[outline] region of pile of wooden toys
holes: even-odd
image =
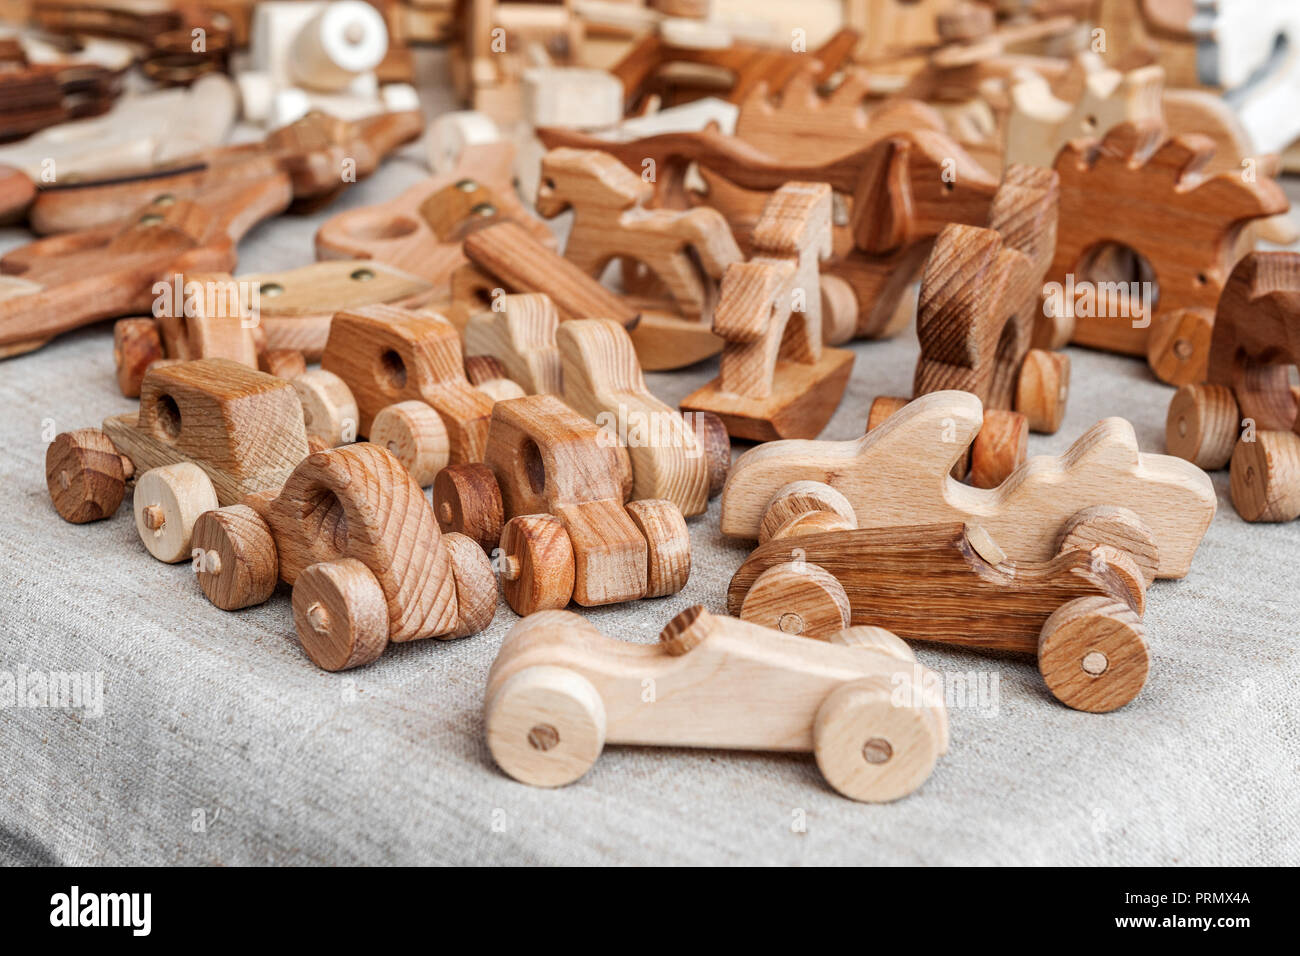
[[[1152,664],[1142,614],[1154,579],[1186,576],[1217,507],[1207,470],[1231,466],[1232,503],[1247,522],[1300,518],[1300,254],[1255,249],[1298,239],[1279,180],[1300,130],[1300,3],[1233,0],[854,0],[816,5],[691,0],[565,0],[553,3],[321,0],[19,0],[0,7],[14,21],[0,47],[0,214],[40,236],[0,258],[0,356],[20,356],[80,326],[112,319],[116,381],[139,410],[54,438],[45,471],[54,510],[76,524],[112,517],[129,493],[141,543],[161,562],[190,562],[200,590],[221,610],[250,608],[289,585],[295,632],[309,661],[332,672],[373,662],[390,642],[473,637],[495,618],[499,587],[516,615],[485,684],[485,727],[492,756],[511,777],[549,787],[580,778],[607,742],[813,752],[829,785],[852,799],[887,802],[920,788],[949,744],[945,702],[905,641],[936,641],[1034,656],[1050,694],[1078,711],[1112,712],[1140,694]],[[1142,450],[1124,418],[1099,421],[1059,457],[1027,457],[1028,434],[1059,431],[1071,390],[1069,343],[1135,356],[1171,386],[1166,455]],[[237,245],[255,224],[290,211],[317,210],[423,134],[431,175],[387,202],[330,215],[316,232],[316,261],[288,271],[237,270]],[[571,610],[678,594],[691,574],[691,531],[714,519],[728,537],[757,543],[722,594],[669,620],[656,646],[609,639]],[[915,334],[920,345],[911,396],[877,396],[853,441],[817,440],[844,396],[856,356],[848,342]],[[426,118],[414,64],[426,43],[446,44],[461,110]],[[718,373],[674,408],[652,395],[642,375],[709,361]],[[261,128],[253,142],[226,144],[234,123]],[[122,94],[138,64],[156,88]]]

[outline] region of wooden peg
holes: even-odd
[[[441,418],[450,447],[451,462],[481,461],[493,402],[487,395],[471,386],[465,374],[460,338],[455,328],[438,314],[407,311],[387,306],[372,306],[365,309],[341,312],[334,316],[321,367],[338,375],[350,387],[359,411],[358,432],[370,436],[373,422],[382,409],[393,403],[415,400],[428,404]]]
[[[561,321],[577,318],[612,318],[626,327],[635,326],[640,314],[616,295],[540,242],[525,228],[513,221],[502,221],[478,230],[465,237],[463,247],[465,257],[483,273],[500,284],[506,292],[546,294],[552,301]]]
[[[556,339],[563,361],[563,390],[566,403],[598,425],[610,430],[628,451],[633,475],[633,499],[668,499],[688,518],[705,512],[709,498],[711,468],[729,468],[731,447],[726,447],[725,462],[707,460],[708,450],[680,413],[658,400],[647,388],[629,335],[620,325],[609,320],[591,319],[566,322],[559,327]],[[720,460],[720,448],[713,451]]]
[[[498,308],[477,312],[471,316],[464,330],[466,363],[476,357],[492,357],[501,363],[507,375],[521,386],[526,394],[561,394],[562,364],[555,337],[559,319],[554,306],[548,296],[537,294],[503,295]]]
[[[1031,653],[1050,647],[1051,653],[1040,653],[1040,666],[1054,694],[1071,708],[1095,711],[1113,710],[1131,701],[1144,685],[1150,660],[1140,619],[1144,592],[1140,573],[1123,552],[1111,549],[1105,561],[1089,551],[1064,550],[1048,561],[1014,563],[982,532],[977,535],[959,523],[924,526],[847,530],[798,537],[800,564],[791,563],[789,541],[773,541],[759,547],[734,575],[728,593],[728,609],[745,620],[823,639],[851,623],[882,627],[899,637]],[[1067,672],[1070,664],[1091,679],[1083,682]]]
[[[515,221],[537,242],[553,250],[557,240],[546,225],[529,214],[515,194],[511,183],[514,147],[505,142],[466,147],[456,168],[428,179],[387,202],[334,215],[315,234],[318,259],[364,259],[388,265],[444,289],[455,269],[466,262],[461,246],[467,231],[486,222]]]
[[[1293,437],[1300,434],[1300,403],[1291,385],[1291,374],[1300,359],[1300,254],[1285,252],[1257,252],[1246,255],[1232,272],[1217,306],[1207,364],[1207,384],[1182,387],[1171,402],[1166,423],[1166,444],[1170,452],[1208,468],[1221,468],[1231,460],[1233,504],[1247,521],[1292,521],[1295,500],[1300,500],[1300,479],[1296,475]]]
[[[841,492],[849,500],[861,528],[886,527],[953,521],[978,523],[1017,562],[1050,560],[1066,522],[1079,511],[1098,505],[1122,507],[1133,511],[1148,528],[1159,549],[1159,577],[1185,577],[1194,553],[1213,516],[1217,501],[1208,477],[1196,467],[1171,456],[1140,453],[1131,424],[1120,418],[1107,419],[1092,427],[1061,457],[1031,457],[996,489],[976,489],[951,481],[948,472],[969,446],[985,420],[982,406],[977,397],[965,392],[940,392],[922,396],[862,438],[843,442],[786,441],[766,444],[746,452],[734,465],[722,498],[721,532],[729,536],[756,539],[765,510],[777,492],[792,481],[819,481]]]
[[[942,701],[922,692],[928,671],[875,650],[802,640],[742,621],[714,615],[697,606],[678,615],[665,628],[658,645],[631,644],[602,636],[588,621],[569,612],[551,611],[529,616],[509,631],[490,673],[484,702],[487,743],[497,764],[515,779],[537,786],[559,787],[583,776],[607,743],[812,752],[830,786],[851,799],[879,803],[904,797],[922,785],[947,747],[947,718]],[[643,680],[653,680],[658,692],[654,712],[630,706]]]
[[[724,275],[720,301],[714,316],[713,331],[726,340],[718,378],[682,401],[683,410],[712,412],[722,418],[730,435],[760,441],[783,437],[815,437],[827,423],[846,387],[854,358],[850,351],[823,348],[817,261],[830,255],[831,189],[826,184],[790,183],[775,192],[754,232],[755,256],[748,262],[731,264]]]
[[[617,448],[602,430],[551,395],[537,395],[501,402],[494,407],[484,463],[492,472],[506,522],[500,538],[506,599],[519,614],[522,608],[563,607],[570,599],[587,607],[648,597],[654,587],[680,589],[689,570],[689,538],[676,505],[666,501],[641,501],[636,518],[624,507],[623,475]],[[434,482],[434,507],[441,525],[480,539],[496,518],[492,483],[480,471],[447,473],[446,468]],[[571,581],[567,569],[561,536],[572,553]],[[539,516],[551,516],[559,522],[543,522]]]
[[[1078,141],[1065,146],[1054,165],[1061,178],[1060,219],[1072,227],[1061,231],[1049,277],[1049,288],[1064,290],[1054,307],[1074,317],[1072,341],[1079,344],[1146,357],[1157,375],[1170,384],[1193,384],[1203,375],[1205,355],[1196,342],[1175,334],[1155,340],[1153,331],[1163,316],[1203,310],[1212,314],[1238,255],[1240,232],[1251,221],[1285,212],[1289,204],[1279,185],[1266,175],[1248,183],[1238,174],[1201,175],[1213,152],[1212,141],[1192,134],[1167,139],[1160,125],[1125,123],[1109,131],[1101,141]],[[1135,266],[1107,270],[1100,255],[1119,248]],[[1157,280],[1158,303],[1150,309],[1153,289],[1140,286]],[[1152,351],[1153,343],[1169,347]]]

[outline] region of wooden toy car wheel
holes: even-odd
[[[914,700],[899,703],[894,699],[898,688],[888,677],[882,676],[852,681],[833,690],[819,707],[813,727],[814,754],[822,774],[833,788],[851,799],[867,802],[890,802],[912,793],[929,777],[943,749],[942,735],[932,709],[925,703],[918,688]]]
[[[308,435],[319,439],[328,447],[336,447],[356,440],[359,420],[359,409],[350,388],[338,375],[323,369],[314,369],[297,376],[292,383],[302,406],[304,422]]]
[[[506,524],[500,539],[502,588],[508,604],[517,614],[524,616],[542,610],[558,610],[567,606],[572,596],[576,578],[576,566],[571,539],[561,520],[551,515],[520,515]]]
[[[46,457],[47,488],[56,511],[69,523],[85,523],[109,517],[115,513],[124,497],[130,462],[121,455],[107,435],[97,429],[87,428],[59,434],[47,448]]]
[[[1150,656],[1142,623],[1136,612],[1124,604],[1103,595],[1070,600],[1055,611],[1042,626],[1038,648],[1039,669],[1049,689],[1061,701],[1074,709],[1097,713],[1107,712],[1120,708],[1135,698],[1145,684],[1150,664]]]
[[[1025,356],[1016,382],[1015,409],[1026,417],[1029,430],[1040,434],[1053,434],[1058,431],[1064,417],[1068,400],[1071,368],[1069,357],[1063,352],[1041,349],[1030,349]]]
[[[818,565],[804,562],[788,562],[772,566],[757,577],[744,598],[740,615],[742,619],[790,634],[823,639],[850,626],[851,609],[845,590],[838,580]]]
[[[691,565],[690,539],[685,520],[676,504],[665,499],[649,499],[627,503],[625,509],[647,542],[647,589],[644,597],[662,597],[676,593],[684,587],[690,575]]]
[[[389,638],[389,619],[386,599],[377,578],[361,561],[349,557],[308,566],[298,577],[293,586],[292,607],[296,631],[305,653],[320,669],[338,671],[363,665],[377,658],[387,646]]]
[[[971,445],[971,458],[969,483],[976,488],[996,488],[1026,459],[1028,446],[1028,418],[1019,412],[996,409],[985,409],[983,424]]]
[[[587,678],[566,668],[545,665],[528,667],[511,676],[488,700],[485,707],[486,737],[491,754],[502,770],[517,780],[534,786],[559,787],[579,779],[593,765],[604,747],[607,720],[602,698]]]
[[[702,450],[707,466],[709,478],[709,498],[715,497],[722,492],[731,464],[731,446],[725,423],[717,414],[708,411],[698,410],[691,413],[697,436],[701,439],[703,446]]]
[[[814,512],[826,512],[842,518],[849,528],[855,528],[857,524],[855,511],[845,495],[827,483],[800,479],[785,485],[777,491],[767,505],[759,526],[758,540],[761,545],[776,536],[776,532],[784,526],[793,518]]]
[[[491,623],[496,611],[498,591],[495,574],[489,559],[479,544],[464,534],[451,532],[443,535],[441,540],[450,555],[457,596],[458,615],[456,628],[442,637],[449,639],[468,636],[479,633]]]
[[[1300,436],[1290,432],[1264,430],[1256,433],[1254,441],[1241,440],[1237,444],[1230,461],[1230,486],[1232,501],[1239,515],[1248,522],[1287,522],[1300,517]]]
[[[1202,308],[1189,308],[1159,314],[1155,317],[1148,334],[1147,357],[1149,366],[1159,380],[1171,385],[1180,386],[1204,381],[1207,371],[1214,321],[1214,311]]]
[[[137,530],[143,544],[154,557],[172,564],[190,558],[193,527],[201,514],[220,508],[210,477],[198,466],[188,461],[151,469],[139,477],[134,493],[133,505]]]
[[[197,580],[203,592],[214,605],[224,610],[235,610],[260,604],[269,599],[278,582],[278,556],[272,532],[265,520],[252,508],[239,504],[205,512],[198,517],[193,528],[191,553]]]
[[[408,400],[384,407],[375,416],[371,425],[368,438],[373,443],[387,448],[410,473],[422,488],[432,485],[439,471],[446,467],[450,459],[450,440],[443,419],[433,407],[420,400]]]
[[[500,487],[491,469],[482,463],[448,465],[435,476],[432,491],[432,499],[435,516],[443,533],[456,532],[468,536],[490,554],[500,542],[504,520],[504,507]]]
[[[1166,421],[1166,445],[1168,453],[1192,462],[1205,470],[1218,470],[1228,465],[1237,439],[1240,419],[1239,407],[1231,389],[1225,386],[1198,384],[1181,386],[1171,400]]]
[[[1058,544],[1058,554],[1076,550],[1091,552],[1098,547],[1111,547],[1128,556],[1140,574],[1142,592],[1153,583],[1156,577],[1160,559],[1158,545],[1150,529],[1136,513],[1126,508],[1102,505],[1080,510],[1066,522]]]

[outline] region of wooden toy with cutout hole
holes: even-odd
[[[510,177],[515,149],[507,142],[467,145],[455,170],[436,175],[384,203],[343,212],[328,219],[317,231],[315,242],[317,259],[366,259],[384,263],[443,289],[458,266],[465,264],[462,242],[468,233],[489,223],[513,221],[533,240],[549,250],[556,246],[555,236],[546,225],[530,214],[515,194]]]
[[[1091,528],[1080,537],[1068,525],[1058,552],[1046,561],[1010,562],[995,540],[977,526],[957,523],[864,529],[820,527],[810,532],[788,522],[745,560],[728,588],[728,612],[759,625],[822,640],[850,625],[880,627],[906,640],[932,641],[986,649],[1037,654],[1041,674],[1054,696],[1074,709],[1105,713],[1130,703],[1144,686],[1151,661],[1142,620],[1146,586],[1142,570],[1126,550],[1108,543]],[[1140,559],[1150,559],[1156,551],[1153,539],[1144,536],[1137,545]]]
[[[499,547],[500,574],[506,601],[519,615],[576,604],[596,606],[674,594],[683,588],[690,573],[690,539],[681,509],[665,499],[628,500],[633,482],[628,451],[617,444],[617,439],[551,395],[534,395],[495,404],[483,463],[451,466],[440,471],[433,485],[434,510],[442,530],[465,533],[491,554]]]
[[[743,257],[722,214],[706,207],[687,210],[650,209],[646,204],[654,198],[654,186],[603,151],[562,149],[549,150],[543,157],[536,206],[538,214],[549,220],[571,209],[574,215],[563,256],[593,279],[600,279],[611,262],[618,260],[642,318],[632,333],[642,367],[650,371],[685,367],[721,352],[724,343],[711,330],[712,313],[717,304],[719,285],[725,269]]]
[[[407,470],[384,448],[364,442],[311,454],[294,469],[277,493],[252,494],[236,504],[204,512],[193,530],[194,569],[203,592],[215,606],[231,611],[265,602],[281,580],[291,586],[294,625],[304,651],[316,666],[332,672],[361,666],[375,660],[389,644],[433,637],[448,639],[476,634],[490,624],[496,609],[496,584],[491,565],[479,546],[462,535],[441,533],[425,494]]]
[[[901,640],[877,628],[852,628],[820,642],[799,638],[694,606],[669,621],[656,644],[632,643],[604,636],[588,620],[566,611],[543,611],[518,622],[507,635],[490,672],[485,693],[485,725],[488,748],[499,767],[516,780],[536,787],[560,787],[578,780],[591,768],[607,744],[813,753],[826,782],[844,797],[873,804],[901,799],[921,787],[948,746],[948,720],[944,703],[934,687],[938,677],[920,665]],[[643,686],[648,678],[656,687],[655,704],[644,703]]]
[[[128,481],[134,477],[134,515],[141,540],[153,556],[169,564],[189,559],[194,524],[203,512],[239,502],[249,495],[278,492],[295,466],[310,453],[295,387],[286,381],[229,360],[217,358],[153,366],[144,377],[138,413],[109,417],[101,430],[90,428],[58,434],[46,451],[46,482],[56,511],[69,522],[83,523],[113,516],[124,497]]]
[[[1231,499],[1240,517],[1249,522],[1288,522],[1300,517],[1300,396],[1290,380],[1300,361],[1300,254],[1289,252],[1254,252],[1242,259],[1231,275],[1217,306],[1206,383],[1181,386],[1170,403],[1166,425],[1167,451],[1212,472],[1230,465]]]
[[[488,392],[471,384],[467,378],[460,336],[454,326],[440,315],[378,305],[338,312],[332,320],[321,363],[322,371],[337,377],[357,411],[356,434],[388,449],[408,468],[422,488],[431,485],[436,474],[449,463],[459,464],[482,461],[494,399]]]
[[[646,160],[655,163],[656,208],[679,209],[705,204],[722,211],[742,252],[753,254],[755,229],[773,192],[789,182],[826,183],[845,209],[834,217],[833,258],[824,271],[846,282],[856,301],[844,311],[857,313],[852,338],[883,338],[900,332],[910,316],[899,306],[922,266],[935,237],[947,223],[985,224],[998,182],[945,133],[923,128],[897,133],[830,160],[798,163],[780,160],[739,139],[713,131],[665,134],[627,142],[610,142],[567,129],[545,128],[537,131],[545,146],[605,150],[638,175]],[[698,179],[705,183],[703,193],[693,183]]]
[[[764,541],[790,516],[783,501],[793,488],[836,503],[836,510],[855,527],[882,528],[949,522],[978,523],[1016,563],[1051,560],[1069,521],[1090,508],[1118,508],[1134,514],[1158,550],[1158,561],[1146,577],[1181,578],[1189,572],[1192,558],[1215,513],[1217,501],[1209,478],[1201,469],[1177,457],[1140,452],[1132,426],[1122,418],[1106,418],[1084,433],[1062,456],[1031,456],[998,487],[980,490],[951,479],[951,468],[964,456],[984,421],[982,403],[968,392],[946,391],[923,395],[860,438],[847,441],[787,441],[767,443],[745,453],[733,465],[722,496],[721,532],[732,537]]]
[[[988,228],[951,224],[941,232],[928,259],[921,284],[917,322],[921,351],[914,377],[914,396],[945,390],[963,390],[977,395],[985,406],[985,421],[972,447],[971,484],[983,488],[997,487],[1026,458],[1028,430],[1052,434],[1060,427],[1069,388],[1069,359],[1064,353],[1030,347],[1040,300],[1042,283],[1056,244],[1059,189],[1055,171],[1027,166],[1011,166],[993,203]],[[905,400],[884,396],[874,401],[868,422],[874,428],[893,410],[906,404]]]
[[[681,402],[683,411],[713,413],[722,419],[730,436],[759,441],[781,438],[814,438],[828,422],[843,394],[854,362],[853,352],[823,346],[819,262],[831,254],[832,189],[828,184],[791,182],[781,187],[772,196],[754,232],[752,259],[729,265],[723,277],[720,299],[713,318],[713,331],[725,341],[719,376]]]
[[[687,518],[704,513],[710,498],[720,493],[730,464],[730,445],[724,422],[709,412],[697,412],[686,416],[657,399],[646,386],[630,335],[617,323],[607,319],[573,320],[559,325],[556,340],[563,363],[563,397],[569,406],[617,436],[619,444],[627,448],[633,472],[633,500],[666,499],[674,503]]]
[[[1171,385],[1194,384],[1205,378],[1215,308],[1229,274],[1243,253],[1242,231],[1253,222],[1285,212],[1290,205],[1279,184],[1266,176],[1249,181],[1239,173],[1201,174],[1213,153],[1212,141],[1194,134],[1168,138],[1160,124],[1144,123],[1115,126],[1099,141],[1075,141],[1063,148],[1054,165],[1061,178],[1060,221],[1070,226],[1061,230],[1048,280],[1055,297],[1048,297],[1046,322],[1037,343],[1059,348],[1067,338],[1076,344],[1145,357],[1157,378]]]

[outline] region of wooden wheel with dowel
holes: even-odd
[[[1288,522],[1300,517],[1300,435],[1286,431],[1257,431],[1252,442],[1244,439],[1237,442],[1230,461],[1230,485],[1233,504],[1243,519],[1252,522]]]
[[[1168,453],[1189,461],[1206,470],[1218,470],[1228,465],[1239,433],[1240,409],[1231,388],[1223,385],[1195,384],[1181,386],[1171,401],[1166,420],[1166,444]]]
[[[514,518],[505,525],[500,538],[500,570],[503,589],[507,602],[516,613],[525,616],[537,611],[562,609],[568,605],[574,591],[576,572],[573,548],[569,534],[560,519],[550,515],[522,515]]]
[[[270,598],[279,579],[278,559],[272,530],[258,512],[243,503],[205,512],[198,517],[193,528],[191,552],[195,574],[202,591],[214,605],[224,610],[235,610],[260,604]]]
[[[603,699],[589,680],[577,672],[558,666],[541,665],[526,668],[511,676],[485,703],[485,721],[488,747],[495,761],[509,775],[532,786],[559,787],[583,777],[600,755],[605,743],[606,717]]]
[[[435,515],[442,531],[462,533],[477,542],[484,551],[491,553],[498,546],[504,523],[504,509],[500,487],[491,469],[483,463],[448,465],[435,476],[432,488],[432,498]]]
[[[1040,672],[1053,695],[1073,709],[1097,713],[1109,712],[1124,706],[1136,697],[1145,683],[1150,665],[1150,656],[1141,619],[1129,605],[1101,596],[1077,598],[1064,604],[1043,624],[1038,646],[1038,664]]]
[[[207,474],[198,465],[186,462],[149,469],[136,482],[133,504],[137,530],[143,544],[154,557],[165,562],[174,563],[191,558],[191,538],[195,523],[203,513],[219,507],[216,490]]]
[[[389,614],[383,590],[375,575],[358,559],[343,558],[338,560],[311,565],[299,575],[293,586],[292,605],[296,631],[305,653],[318,666],[327,671],[344,670],[371,662],[381,654],[389,642]]]

